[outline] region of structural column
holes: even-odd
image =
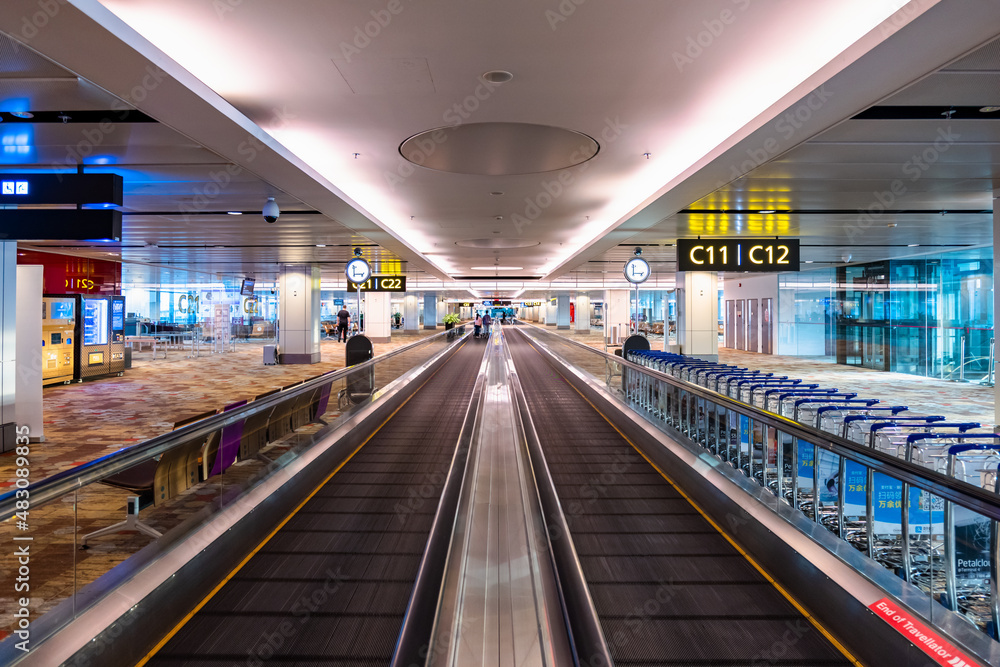
[[[437,308],[437,297],[436,293],[425,293],[424,298],[423,313],[424,329],[436,329],[436,324],[438,319]]]
[[[552,303],[552,299],[548,299],[545,304],[545,326],[557,326],[557,311],[558,307],[557,304]]]
[[[678,344],[683,354],[693,356],[712,361],[718,361],[718,274],[714,272],[678,272],[676,276],[677,294],[677,330]]]
[[[419,300],[416,294],[407,293],[404,298],[403,321],[403,331],[417,331],[419,328]]]
[[[18,426],[28,426],[31,440],[36,441],[44,440],[42,377],[43,369],[43,347],[39,344],[43,339],[42,319],[39,314],[43,296],[43,265],[23,265],[16,267],[16,345],[15,416]]]
[[[391,341],[391,293],[385,292],[370,292],[365,295],[364,304],[364,312],[365,334],[372,343],[386,343]]]
[[[12,451],[15,445],[15,439],[16,353],[16,241],[0,242],[0,451]],[[37,309],[40,315],[40,303]]]
[[[571,320],[570,313],[570,294],[562,294],[557,296],[556,315],[556,319],[557,329],[570,329]]]
[[[308,364],[320,362],[320,319],[321,315],[320,268],[308,265],[283,265],[279,277],[279,364]]]
[[[590,328],[590,301],[589,294],[579,294],[576,296],[575,309],[575,327],[576,331],[585,332],[589,332]]]
[[[630,303],[629,296],[630,290],[606,290],[604,300],[604,333],[607,344],[619,344],[630,335],[629,321],[631,316],[629,312]]]

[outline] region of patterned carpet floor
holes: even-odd
[[[719,358],[721,362],[777,373],[850,392],[857,392],[859,397],[880,399],[884,402],[909,406],[911,410],[943,415],[950,419],[979,422],[985,428],[996,427],[994,408],[994,388],[973,383],[963,383],[899,373],[878,371],[836,364],[833,359],[826,357],[804,357],[758,354],[724,348],[719,348]],[[600,331],[582,332],[559,330],[550,327],[546,330],[571,338],[597,349],[604,349],[603,335]],[[662,349],[662,338],[650,341],[653,349]]]

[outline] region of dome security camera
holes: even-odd
[[[852,256],[850,253],[845,253],[847,254],[842,255],[842,260],[846,263],[850,263]]]
[[[273,223],[277,221],[280,215],[280,209],[275,201],[274,197],[268,197],[267,201],[263,207],[262,214],[266,222]]]
[[[639,247],[635,247],[633,252],[635,257],[641,256],[643,250]]]

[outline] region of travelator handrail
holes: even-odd
[[[26,487],[33,508],[124,471],[138,464],[161,455],[196,438],[207,437],[218,430],[285,402],[299,397],[322,386],[348,377],[371,368],[385,361],[442,339],[456,339],[460,329],[456,328],[438,333],[353,366],[332,370],[266,397],[204,419],[170,432],[162,434],[35,482]],[[18,489],[14,489],[0,496],[0,522],[15,515]]]
[[[629,370],[669,384],[694,396],[714,403],[726,409],[746,416],[754,421],[865,466],[877,473],[886,475],[1000,522],[1000,495],[919,465],[853,442],[839,436],[804,425],[789,418],[760,409],[714,391],[633,362],[533,325],[527,324],[532,329],[559,341],[623,366]]]

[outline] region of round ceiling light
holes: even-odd
[[[598,153],[600,146],[593,138],[585,134],[564,128],[526,123],[485,122],[464,124],[431,129],[412,136],[404,141],[399,148],[400,154],[411,163],[433,170],[460,174],[498,176],[551,172],[569,168],[590,160]]]
[[[511,72],[503,70],[492,70],[483,73],[481,76],[483,80],[491,83],[500,84],[505,83],[513,79],[513,75]]]
[[[35,116],[32,113],[24,111],[13,111],[9,113],[17,118],[26,119],[31,119]]]
[[[524,267],[504,266],[475,266],[470,268],[471,270],[484,271],[509,271],[522,270]]]
[[[480,239],[472,239],[457,241],[456,244],[461,247],[476,248],[502,249],[509,248],[525,248],[540,245],[540,241],[535,241],[524,239],[484,238]]]

